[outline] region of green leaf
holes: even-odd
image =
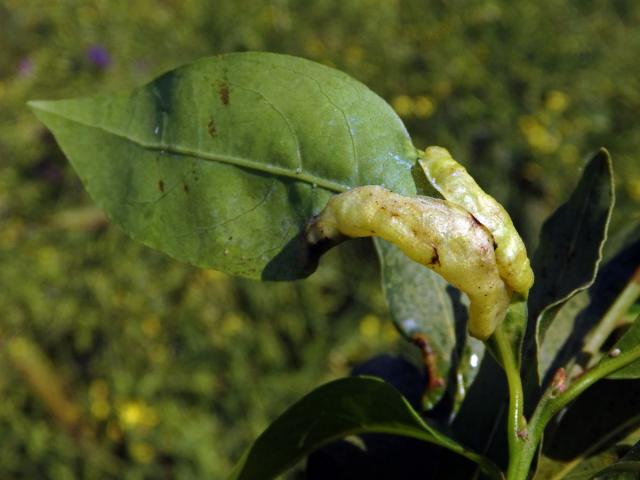
[[[575,354],[575,349],[579,349],[579,342],[577,338],[570,338],[580,333],[576,328],[576,321],[589,305],[590,299],[589,291],[585,290],[578,293],[562,304],[551,308],[546,314],[554,319],[549,325],[542,341],[538,348],[538,373],[541,379],[546,379],[552,372],[550,371],[565,365],[569,358]],[[574,348],[566,353],[569,341]]]
[[[619,461],[609,466],[593,477],[593,480],[637,480],[640,476],[640,441]]]
[[[337,380],[318,388],[299,401],[273,422],[241,459],[231,475],[229,480],[266,480],[275,477],[294,465],[312,451],[332,441],[351,435],[366,433],[389,433],[415,438],[446,447],[476,461],[481,461],[486,472],[495,478],[499,478],[500,472],[493,464],[466,449],[425,423],[404,397],[391,386],[378,379],[370,377],[355,377]]]
[[[613,351],[616,351],[617,355],[622,355],[632,349],[640,348],[640,315],[633,323],[629,329],[615,346]],[[638,360],[606,377],[612,379],[636,379],[640,378],[640,360]],[[640,277],[637,281],[640,282]]]
[[[542,452],[536,473],[535,480],[587,479],[607,465],[617,460],[635,443],[640,439],[640,384],[636,381],[618,381],[604,380],[598,382],[583,393],[560,415],[555,418],[546,429]]]
[[[494,355],[485,354],[480,365],[479,371],[474,381],[468,389],[465,400],[462,404],[451,426],[456,438],[477,451],[487,452],[487,455],[500,465],[506,467],[507,456],[506,418],[508,399],[508,388],[505,374]]]
[[[554,461],[546,457],[540,459],[534,478],[534,480],[588,480],[592,478],[594,473],[600,472],[604,468],[614,463],[620,458],[619,452],[619,447],[612,447],[612,448],[588,457],[584,459],[579,458],[569,462]]]
[[[403,193],[416,193],[411,171],[416,155],[404,126],[391,107],[364,85],[336,70],[300,58],[266,53],[240,53],[207,58],[168,73],[128,94],[58,101],[30,102],[37,116],[51,130],[97,204],[132,237],[181,260],[251,278],[290,279],[305,277],[314,270],[317,252],[310,252],[300,234],[305,222],[322,208],[331,194],[359,185],[380,184]]]
[[[631,219],[624,228],[608,238],[605,245],[602,265],[599,269],[596,280],[587,290],[581,291],[565,302],[549,309],[544,315],[553,318],[538,348],[538,367],[542,379],[549,379],[557,369],[563,366],[580,351],[584,335],[600,320],[627,284],[640,260],[640,221]]]
[[[529,306],[530,318],[534,320],[531,327],[535,329],[535,343],[539,346],[557,310],[552,309],[593,284],[602,255],[602,251],[614,202],[613,174],[611,160],[607,151],[602,149],[589,161],[576,188],[566,203],[559,207],[543,225],[539,245],[534,255],[532,263],[536,280],[529,297]]]
[[[456,354],[456,342],[467,341],[466,322],[466,314],[460,300],[461,294],[446,282],[441,276],[410,259],[396,247],[385,241],[376,239],[375,243],[381,264],[383,288],[394,324],[407,340],[416,344],[419,339],[425,339],[433,352],[433,366],[425,365],[430,378],[430,387],[425,393],[425,405],[427,409],[432,408],[443,395]],[[476,372],[467,372],[466,378],[461,379],[463,391]],[[476,371],[480,358],[476,358]]]

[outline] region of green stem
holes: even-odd
[[[586,357],[591,359],[587,367],[592,366],[595,362],[597,353],[618,324],[620,320],[628,310],[640,296],[640,266],[634,273],[631,279],[600,321],[597,326],[589,335],[585,342],[582,352],[588,355]]]
[[[594,368],[583,375],[563,393],[559,393],[557,386],[550,386],[541,399],[529,423],[529,435],[518,454],[518,458],[513,462],[514,468],[509,467],[508,480],[526,480],[530,472],[530,466],[544,431],[548,423],[556,414],[597,381],[621,369],[640,358],[640,345],[614,358],[605,358]]]
[[[523,402],[524,398],[519,366],[507,335],[500,326],[494,334],[493,338],[495,346],[500,356],[501,362],[507,378],[509,393],[509,404],[507,424],[507,432],[510,463],[512,459],[518,458],[526,436],[526,422],[523,414],[524,410]],[[509,471],[513,468],[510,464]],[[510,478],[509,473],[507,478]]]

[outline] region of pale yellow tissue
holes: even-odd
[[[312,243],[342,235],[353,237],[377,236],[396,244],[411,259],[435,271],[468,296],[471,301],[469,327],[470,334],[481,339],[487,339],[503,319],[510,300],[510,293],[499,273],[494,252],[492,235],[464,209],[447,201],[426,197],[404,197],[378,186],[363,186],[332,197],[321,214],[310,222],[307,228],[307,239]]]
[[[504,208],[492,197],[484,192],[467,172],[465,168],[454,160],[446,149],[439,147],[428,147],[419,162],[431,184],[442,194],[445,199],[463,208],[468,212],[490,232],[495,242],[495,256],[501,277],[511,289],[526,296],[533,283],[533,275],[524,243],[515,228],[510,217]]]

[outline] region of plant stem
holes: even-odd
[[[640,345],[614,358],[605,358],[594,368],[583,375],[563,393],[559,393],[557,386],[552,385],[546,390],[537,407],[529,423],[528,438],[524,441],[521,449],[517,452],[518,458],[511,461],[507,479],[512,480],[526,480],[529,474],[532,461],[543,433],[549,421],[569,403],[597,381],[626,366],[640,358]]]
[[[494,335],[494,339],[496,348],[501,358],[501,362],[507,378],[509,393],[509,404],[507,424],[507,430],[509,454],[509,458],[513,459],[518,457],[523,444],[523,440],[526,436],[526,422],[523,413],[523,400],[524,398],[519,366],[509,340],[503,329],[499,326]]]

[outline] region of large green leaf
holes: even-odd
[[[549,379],[557,369],[563,366],[581,350],[583,337],[603,316],[627,284],[640,260],[640,223],[637,219],[628,222],[624,229],[614,234],[605,245],[602,265],[599,269],[596,280],[587,290],[581,291],[565,302],[550,309],[545,315],[552,315],[553,319],[548,328],[538,348],[538,366],[542,379]]]
[[[387,383],[373,377],[354,377],[335,381],[320,387],[300,400],[269,426],[242,458],[232,473],[230,480],[266,480],[275,477],[294,465],[312,451],[334,440],[351,435],[366,433],[388,433],[406,436],[443,446],[482,463],[486,473],[498,479],[501,472],[492,464],[466,449],[425,423],[404,397]]]
[[[602,148],[588,163],[576,188],[566,203],[559,207],[543,225],[539,246],[534,255],[532,265],[537,279],[529,297],[529,309],[535,344],[538,345],[543,341],[545,333],[558,310],[553,308],[566,301],[578,292],[587,288],[593,283],[602,257],[602,250],[607,234],[608,225],[614,202],[613,176],[611,160],[607,151]]]
[[[364,85],[336,70],[300,58],[266,53],[240,53],[207,58],[168,73],[129,94],[30,103],[39,118],[51,130],[97,204],[133,238],[187,262],[253,278],[290,279],[303,277],[313,271],[315,252],[309,252],[300,234],[305,222],[322,208],[330,195],[358,185],[381,184],[403,193],[416,193],[411,173],[415,152],[402,122],[385,102]]]
[[[460,301],[460,293],[446,282],[441,276],[408,258],[396,247],[384,241],[376,239],[375,243],[381,263],[383,287],[394,323],[400,332],[410,341],[417,344],[422,340],[426,340],[432,352],[430,365],[426,365],[430,387],[425,393],[426,408],[432,407],[442,396],[450,378],[450,370],[457,359],[457,343],[468,343],[464,307]],[[473,362],[476,368],[465,369],[466,375],[454,379],[463,392],[474,377],[483,351],[480,347]]]
[[[604,148],[589,161],[576,188],[566,203],[560,206],[543,225],[539,246],[533,257],[533,265],[536,281],[529,297],[529,308],[532,318],[538,318],[543,311],[566,300],[578,291],[587,287],[593,282],[602,256],[602,247],[606,238],[607,228],[614,201],[613,178],[611,160]],[[540,325],[538,334],[543,334],[545,325]]]

